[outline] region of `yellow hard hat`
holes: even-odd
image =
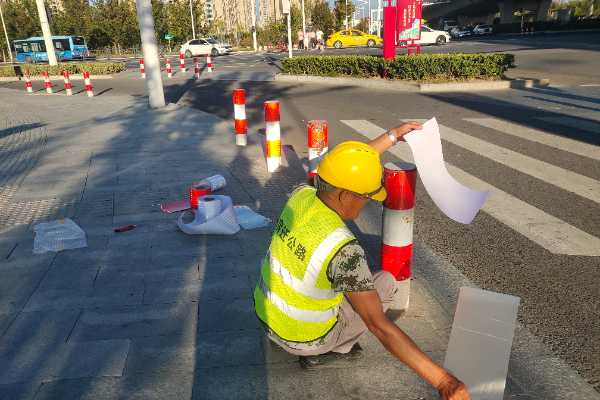
[[[380,161],[379,153],[369,145],[365,143],[354,141],[347,141],[338,145],[332,150],[324,155],[318,166],[318,176],[331,185],[341,189],[348,190],[377,201],[382,201],[386,199],[387,194],[382,182],[383,169]]]

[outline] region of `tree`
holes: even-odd
[[[368,18],[364,17],[366,18],[362,18],[356,26],[355,28],[358,30],[369,33],[369,23]]]
[[[354,14],[355,7],[351,0],[335,0],[334,12],[335,20],[335,25],[336,29],[340,29],[345,28],[346,18],[347,16],[349,26],[350,28],[352,15]]]
[[[315,29],[319,29],[324,32],[327,36],[333,31],[335,27],[334,22],[334,16],[331,11],[326,1],[318,0],[315,4],[312,10],[311,20],[312,24]]]

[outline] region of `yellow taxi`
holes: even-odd
[[[329,47],[339,48],[353,46],[364,46],[373,47],[382,45],[383,41],[380,37],[354,29],[344,30],[333,33],[326,41],[326,46]]]

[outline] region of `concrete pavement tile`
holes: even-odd
[[[5,354],[12,351],[34,353],[47,350],[66,341],[80,313],[80,310],[69,310],[65,311],[54,311],[24,312],[20,313],[2,337],[0,341],[0,354]]]
[[[225,255],[206,254],[200,258],[198,266],[200,277],[229,276],[239,276],[237,275],[247,276],[255,270],[259,270],[261,257],[236,256],[232,257]]]
[[[223,299],[231,300],[241,298],[251,299],[251,286],[247,276],[225,277],[219,274],[212,277],[204,275],[203,280],[192,282],[172,281],[168,283],[163,282],[147,283],[144,295],[144,304],[149,304],[197,301],[207,301]]]
[[[201,333],[197,335],[196,352],[196,370],[203,368],[233,366],[260,365],[266,362],[261,343],[264,335],[261,331],[244,331],[220,333]]]
[[[246,330],[261,329],[261,325],[256,316],[252,299],[240,299],[231,301],[200,301],[198,304],[198,332],[217,332]]]
[[[355,399],[420,399],[424,398],[429,399],[435,399],[439,398],[436,390],[429,385],[406,367],[402,366],[398,360],[393,363],[385,363],[366,368],[338,369],[336,371],[339,379],[344,389],[345,394],[344,398]]]
[[[197,319],[197,303],[179,303],[181,304],[158,305],[142,305],[119,307],[106,307],[101,309],[84,311],[73,331],[72,339],[85,340],[146,337],[163,335],[170,336],[175,340],[182,342],[193,341],[196,335]]]
[[[198,370],[196,376],[193,399],[201,400],[224,399],[237,399],[241,400],[250,399],[311,399],[320,400],[345,398],[345,393],[334,371],[328,371],[310,372],[302,370],[299,366],[295,368],[288,366],[278,368],[273,365],[262,366],[227,368],[221,368]]]
[[[115,400],[120,398],[121,389],[120,384],[123,378],[111,377],[93,378],[63,379],[49,381],[41,384],[34,399],[39,400],[73,399],[82,400]]]
[[[5,332],[8,328],[11,323],[15,318],[17,314],[16,312],[14,313],[0,314],[0,339],[4,334]]]
[[[40,383],[33,383],[27,382],[29,383],[4,384],[0,384],[0,399],[7,400],[32,400],[39,389],[41,385]]]
[[[73,264],[69,265],[61,264],[63,265],[53,265],[48,271],[40,283],[39,290],[50,290],[54,289],[58,290],[63,289],[71,289],[76,288],[87,289],[91,288],[98,273],[99,267],[95,266],[81,267]]]
[[[19,269],[13,268],[4,268],[0,264],[0,273],[3,277],[0,280],[0,293],[2,293],[0,300],[0,314],[5,314],[20,311],[27,302],[46,272],[47,267],[30,269],[28,268]]]
[[[259,330],[262,345],[264,362],[267,364],[278,364],[285,363],[287,364],[298,363],[298,356],[293,355],[288,353],[284,350],[278,345],[273,342],[268,338],[263,330]]]
[[[103,341],[77,342],[64,343],[50,349],[44,353],[27,354],[23,353],[16,353],[5,355],[0,355],[0,365],[7,366],[0,371],[0,384],[7,384],[28,381],[50,380],[64,378],[76,378],[98,376],[121,376],[130,346],[129,340],[101,340]]]
[[[48,290],[38,290],[32,295],[25,308],[25,311],[50,310],[58,310],[82,308],[91,308],[118,305],[134,305],[141,304],[143,293],[143,282],[121,282],[117,285],[103,287]]]
[[[124,225],[133,224],[137,224],[141,225],[149,224],[157,222],[174,221],[174,216],[171,214],[162,213],[158,204],[154,211],[146,212],[135,212],[123,215],[118,214],[115,212],[113,219],[113,225],[116,227]]]

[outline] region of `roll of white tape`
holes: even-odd
[[[207,221],[219,215],[221,211],[221,204],[220,200],[214,197],[210,196],[205,196],[200,198],[199,204],[199,208],[204,215],[206,220]]]

